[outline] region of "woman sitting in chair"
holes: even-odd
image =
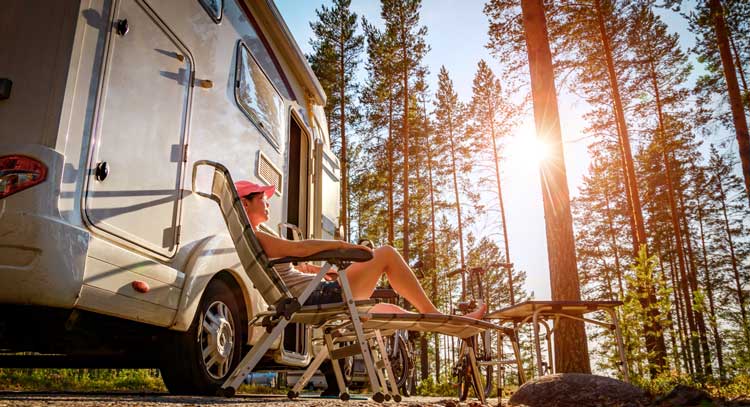
[[[274,195],[275,186],[263,186],[247,181],[237,181],[235,185],[246,213],[257,237],[268,258],[295,257],[306,257],[325,250],[356,248],[372,251],[374,257],[367,262],[353,263],[346,270],[354,300],[365,300],[370,298],[381,276],[385,274],[394,290],[416,308],[420,313],[433,314],[441,314],[427,296],[413,272],[399,253],[392,246],[384,246],[374,249],[337,240],[315,240],[293,241],[285,240],[259,230],[258,226],[269,219],[269,206],[268,199]],[[279,264],[275,268],[293,295],[299,295],[314,277],[319,267],[309,264],[303,264],[295,267],[291,264]],[[306,302],[306,305],[342,302],[341,287],[337,281],[327,281],[321,283]],[[371,312],[404,313],[409,312],[392,304],[380,303],[373,308]],[[485,304],[481,304],[479,309],[464,316],[478,319],[482,318],[487,308]]]

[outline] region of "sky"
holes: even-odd
[[[532,114],[529,109],[518,130],[511,138],[505,151],[506,158],[501,165],[501,177],[509,239],[510,257],[516,268],[527,271],[526,289],[538,299],[551,299],[540,179],[537,162],[529,157],[535,149],[535,134]],[[443,65],[447,68],[460,99],[465,102],[471,100],[473,79],[479,59],[483,59],[498,73],[499,63],[484,46],[488,41],[488,20],[482,10],[485,2],[480,0],[424,0],[421,12],[421,24],[427,26],[428,32],[426,40],[431,49],[424,59],[424,65],[429,67],[428,85],[433,93],[437,87],[437,74]],[[582,118],[587,109],[586,103],[562,92],[559,99],[559,107],[569,188],[573,198],[581,186],[589,164],[587,144],[590,140],[584,137],[583,130],[585,123]],[[315,9],[322,4],[330,7],[330,1],[294,0],[274,0],[277,6],[304,54],[312,53],[309,41],[313,34],[309,22],[316,19]],[[479,236],[490,234],[502,248],[501,227],[496,214],[478,220],[473,232]],[[380,22],[380,2],[373,0],[352,0],[352,11],[374,23]],[[684,50],[691,44],[683,21],[673,13],[661,12],[668,24],[681,34]],[[490,201],[495,193],[487,191],[482,197]]]

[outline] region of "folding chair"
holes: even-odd
[[[290,322],[305,322],[316,323],[329,320],[339,314],[344,313],[344,304],[336,304],[324,306],[302,306],[326,273],[353,262],[370,260],[373,256],[369,251],[356,249],[324,251],[303,259],[297,258],[285,258],[269,261],[258,240],[247,217],[229,172],[222,164],[204,160],[194,163],[192,189],[195,194],[214,200],[219,206],[242,265],[249,278],[262,297],[269,305],[269,311],[255,315],[251,324],[261,324],[266,330],[251,351],[243,358],[238,366],[222,387],[224,395],[231,396],[247,375],[257,364]],[[303,291],[299,297],[293,296],[273,267],[277,263],[320,260],[327,262],[313,280]],[[213,167],[213,176],[210,193],[196,191],[196,175],[200,166]],[[373,305],[373,301],[361,301],[351,306],[364,306]],[[306,320],[292,320],[292,316],[297,314]]]
[[[258,241],[248,220],[228,170],[219,163],[203,160],[195,163],[193,170],[193,193],[214,200],[219,205],[243,267],[254,285],[269,306],[269,310],[255,316],[250,323],[263,325],[267,329],[222,386],[222,395],[232,396],[244,379],[255,367],[267,350],[290,322],[303,323],[323,328],[325,343],[295,386],[287,395],[291,398],[298,397],[300,391],[326,359],[330,359],[341,391],[340,398],[346,401],[349,397],[337,359],[362,354],[373,395],[373,400],[379,402],[392,398],[398,402],[401,398],[395,384],[382,337],[398,329],[441,333],[466,339],[488,329],[505,330],[488,322],[457,316],[430,314],[414,314],[374,313],[370,312],[375,300],[354,301],[345,268],[352,262],[368,261],[373,257],[370,251],[355,249],[324,251],[305,258],[289,257],[269,261]],[[294,297],[273,268],[274,264],[307,261],[325,261],[324,265],[299,297]],[[302,306],[325,275],[332,270],[337,271],[342,289],[342,303]],[[214,167],[210,193],[198,192],[195,187],[197,170],[201,166]],[[484,403],[484,394],[480,394],[480,400]],[[476,359],[471,357],[472,363],[476,364]]]

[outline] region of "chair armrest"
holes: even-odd
[[[372,252],[365,249],[353,248],[343,249],[327,250],[316,253],[310,256],[302,257],[296,257],[292,256],[275,259],[269,262],[269,266],[272,266],[283,263],[295,263],[311,261],[324,261],[333,264],[339,264],[347,262],[363,262],[371,260],[373,257]]]

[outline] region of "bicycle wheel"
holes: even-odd
[[[460,358],[454,370],[454,376],[456,376],[456,381],[458,385],[457,392],[460,401],[465,401],[468,397],[470,388],[478,398],[480,389],[483,393],[486,399],[489,397],[492,391],[493,379],[493,374],[494,370],[492,365],[482,366],[478,364],[480,383],[476,383],[471,363],[468,354],[463,354]],[[481,360],[487,359],[481,352],[477,357]],[[467,340],[471,342],[475,341],[475,337]]]

